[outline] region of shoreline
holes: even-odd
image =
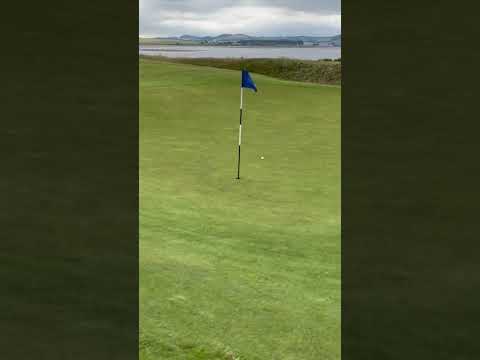
[[[163,44],[159,43],[157,44],[152,43],[148,44],[139,44],[139,47],[160,46],[164,46],[169,47],[173,46],[178,47],[197,47],[220,48],[249,48],[272,49],[283,48],[296,49],[300,48],[329,49],[329,48],[336,49],[341,49],[341,46],[303,46],[305,45],[299,46],[273,46],[251,45],[219,45],[197,44]]]

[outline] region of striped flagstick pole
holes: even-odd
[[[240,104],[240,118],[239,129],[238,148],[238,158],[237,175],[237,179],[240,179],[240,164],[241,146],[242,126],[243,105],[243,87],[241,84]]]

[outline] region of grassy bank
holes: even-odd
[[[331,61],[321,60],[317,61],[286,59],[227,59],[205,58],[162,58],[161,61],[190,64],[200,66],[206,66],[226,69],[237,70],[245,68],[252,72],[286,80],[326,84],[332,84],[339,85],[341,82],[341,61]]]
[[[245,92],[245,115],[242,149],[242,180],[236,180],[236,157],[238,133],[239,73],[235,71],[140,59],[140,359],[233,360],[297,359],[308,360],[339,360],[340,354],[340,87],[284,81],[254,74],[260,93]]]

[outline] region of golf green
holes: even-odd
[[[140,359],[228,359],[257,360],[275,359],[316,360],[340,359],[340,109],[341,87],[284,81],[253,74],[259,93],[245,90],[241,169],[241,180],[236,179],[240,84],[240,72],[236,71],[140,59],[140,355]]]

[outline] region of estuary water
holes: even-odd
[[[341,57],[341,47],[254,47],[224,46],[189,46],[167,45],[139,45],[139,54],[154,56],[161,56],[177,58],[272,58],[286,58],[306,60],[333,59],[337,59]]]

